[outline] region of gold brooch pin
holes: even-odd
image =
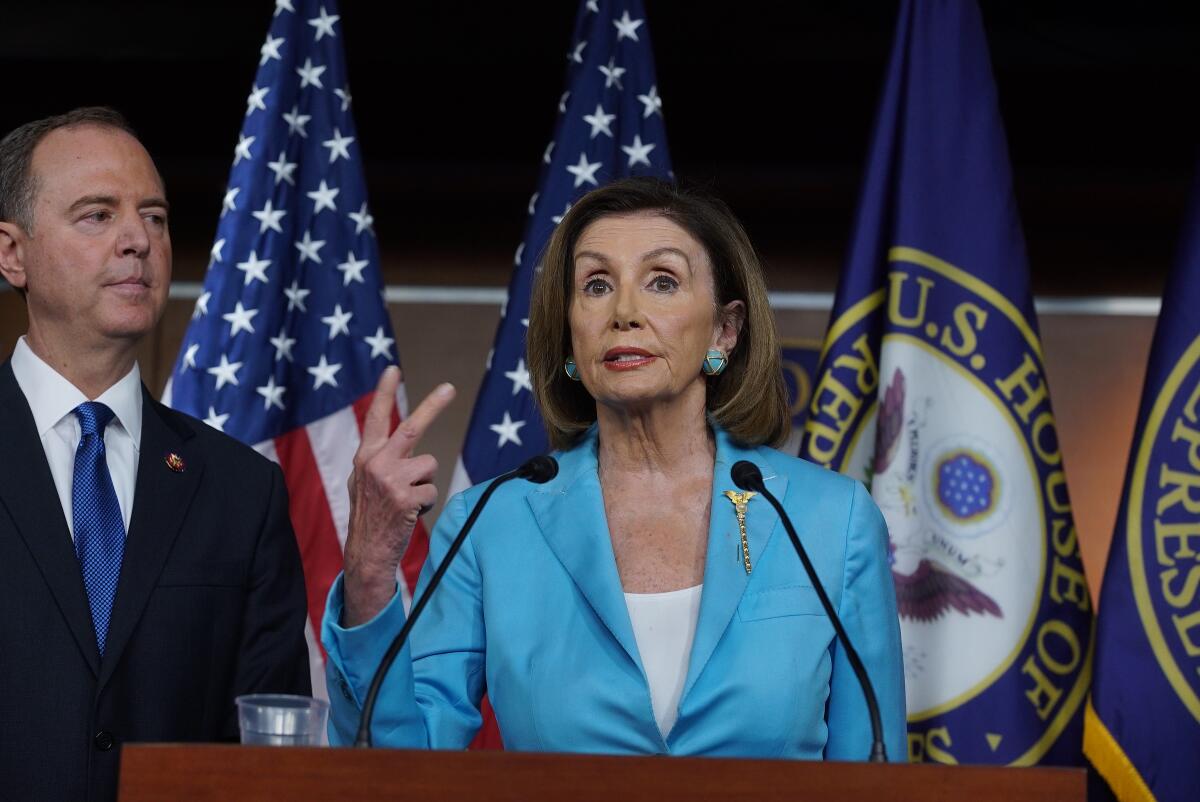
[[[747,506],[748,501],[757,494],[752,491],[741,492],[732,490],[728,490],[723,493],[733,504],[735,509],[739,530],[743,562],[747,574],[751,574],[752,568],[745,522]]]
[[[165,462],[168,468],[176,473],[185,471],[185,462],[177,453],[171,452],[165,456]]]

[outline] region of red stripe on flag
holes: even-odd
[[[302,559],[310,620],[319,641],[326,598],[333,582],[342,568],[343,560],[339,540],[318,468],[306,430],[302,427],[275,438],[274,443],[280,464],[284,473],[290,499],[289,510]],[[325,651],[321,645],[322,658]]]

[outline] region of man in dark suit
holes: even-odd
[[[26,297],[29,325],[0,377],[0,799],[107,800],[115,798],[120,744],[132,741],[205,741],[237,738],[234,696],[254,692],[311,693],[305,636],[305,590],[281,472],[267,459],[202,423],[158,404],[143,387],[135,358],[136,345],[157,323],[165,306],[172,268],[164,186],[150,157],[119,114],[106,109],[83,109],[21,127],[0,141],[0,274]]]

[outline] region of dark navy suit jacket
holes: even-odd
[[[144,389],[142,437],[132,514],[104,657],[100,658],[73,543],[27,401],[7,363],[0,367],[0,632],[0,799],[111,801],[116,795],[120,745],[132,741],[217,741],[237,738],[234,696],[252,692],[311,693],[305,636],[306,601],[300,558],[288,516],[287,496],[281,471],[259,454],[197,420],[156,403]],[[183,459],[184,471],[172,471],[165,462],[172,452]]]

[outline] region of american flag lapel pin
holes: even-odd
[[[186,466],[182,457],[173,451],[165,455],[165,462],[168,468],[174,472],[179,473],[183,472]]]

